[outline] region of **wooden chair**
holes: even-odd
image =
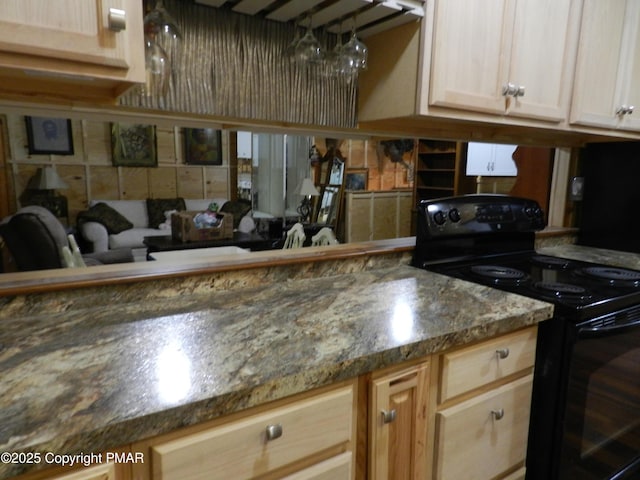
[[[287,231],[286,237],[283,249],[296,248],[301,248],[306,240],[306,236],[304,232],[304,229],[302,224],[298,222],[292,226],[290,230]]]
[[[328,227],[324,227],[320,229],[316,235],[312,236],[312,246],[334,245],[339,243],[335,236],[335,235],[332,229]]]

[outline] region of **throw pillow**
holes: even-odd
[[[146,201],[148,217],[148,224],[150,228],[159,228],[160,224],[165,223],[165,211],[174,210],[183,211],[187,209],[183,198],[179,197],[177,198],[154,199],[148,198]]]
[[[226,201],[219,211],[229,213],[233,216],[233,226],[234,230],[237,229],[241,220],[251,209],[251,201],[241,199],[236,201]]]
[[[105,203],[99,202],[86,211],[82,212],[78,215],[78,221],[94,221],[103,224],[106,228],[109,234],[117,234],[125,230],[133,228],[133,224],[129,220],[114,209]]]

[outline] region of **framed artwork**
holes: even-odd
[[[196,165],[222,165],[222,150],[221,131],[214,129],[184,128],[185,150],[185,163]]]
[[[153,167],[157,166],[157,155],[156,132],[155,126],[139,124],[117,123],[111,123],[111,130],[112,162],[114,166],[139,167]]]
[[[43,117],[25,116],[28,145],[28,154],[45,154],[74,155],[72,132],[70,119]]]
[[[348,169],[346,173],[345,188],[347,190],[367,190],[368,184],[368,169]]]

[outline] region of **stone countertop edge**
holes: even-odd
[[[0,452],[99,453],[305,391],[355,377],[382,368],[533,325],[552,317],[553,305],[403,265],[383,269],[252,288],[241,293],[230,291],[200,299],[184,299],[184,309],[175,303],[168,312],[148,311],[141,305],[58,313],[37,318],[22,318],[8,324],[0,335],[0,421]],[[170,369],[187,361],[189,382],[180,398],[162,398],[162,381],[172,380],[169,396],[180,393],[180,375],[157,371],[167,350]],[[52,465],[22,465],[0,464],[0,480]]]

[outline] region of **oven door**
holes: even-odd
[[[640,478],[640,309],[636,307],[607,317],[604,322],[600,319],[582,323],[574,329],[573,348],[570,363],[560,464],[559,479],[600,480]]]

